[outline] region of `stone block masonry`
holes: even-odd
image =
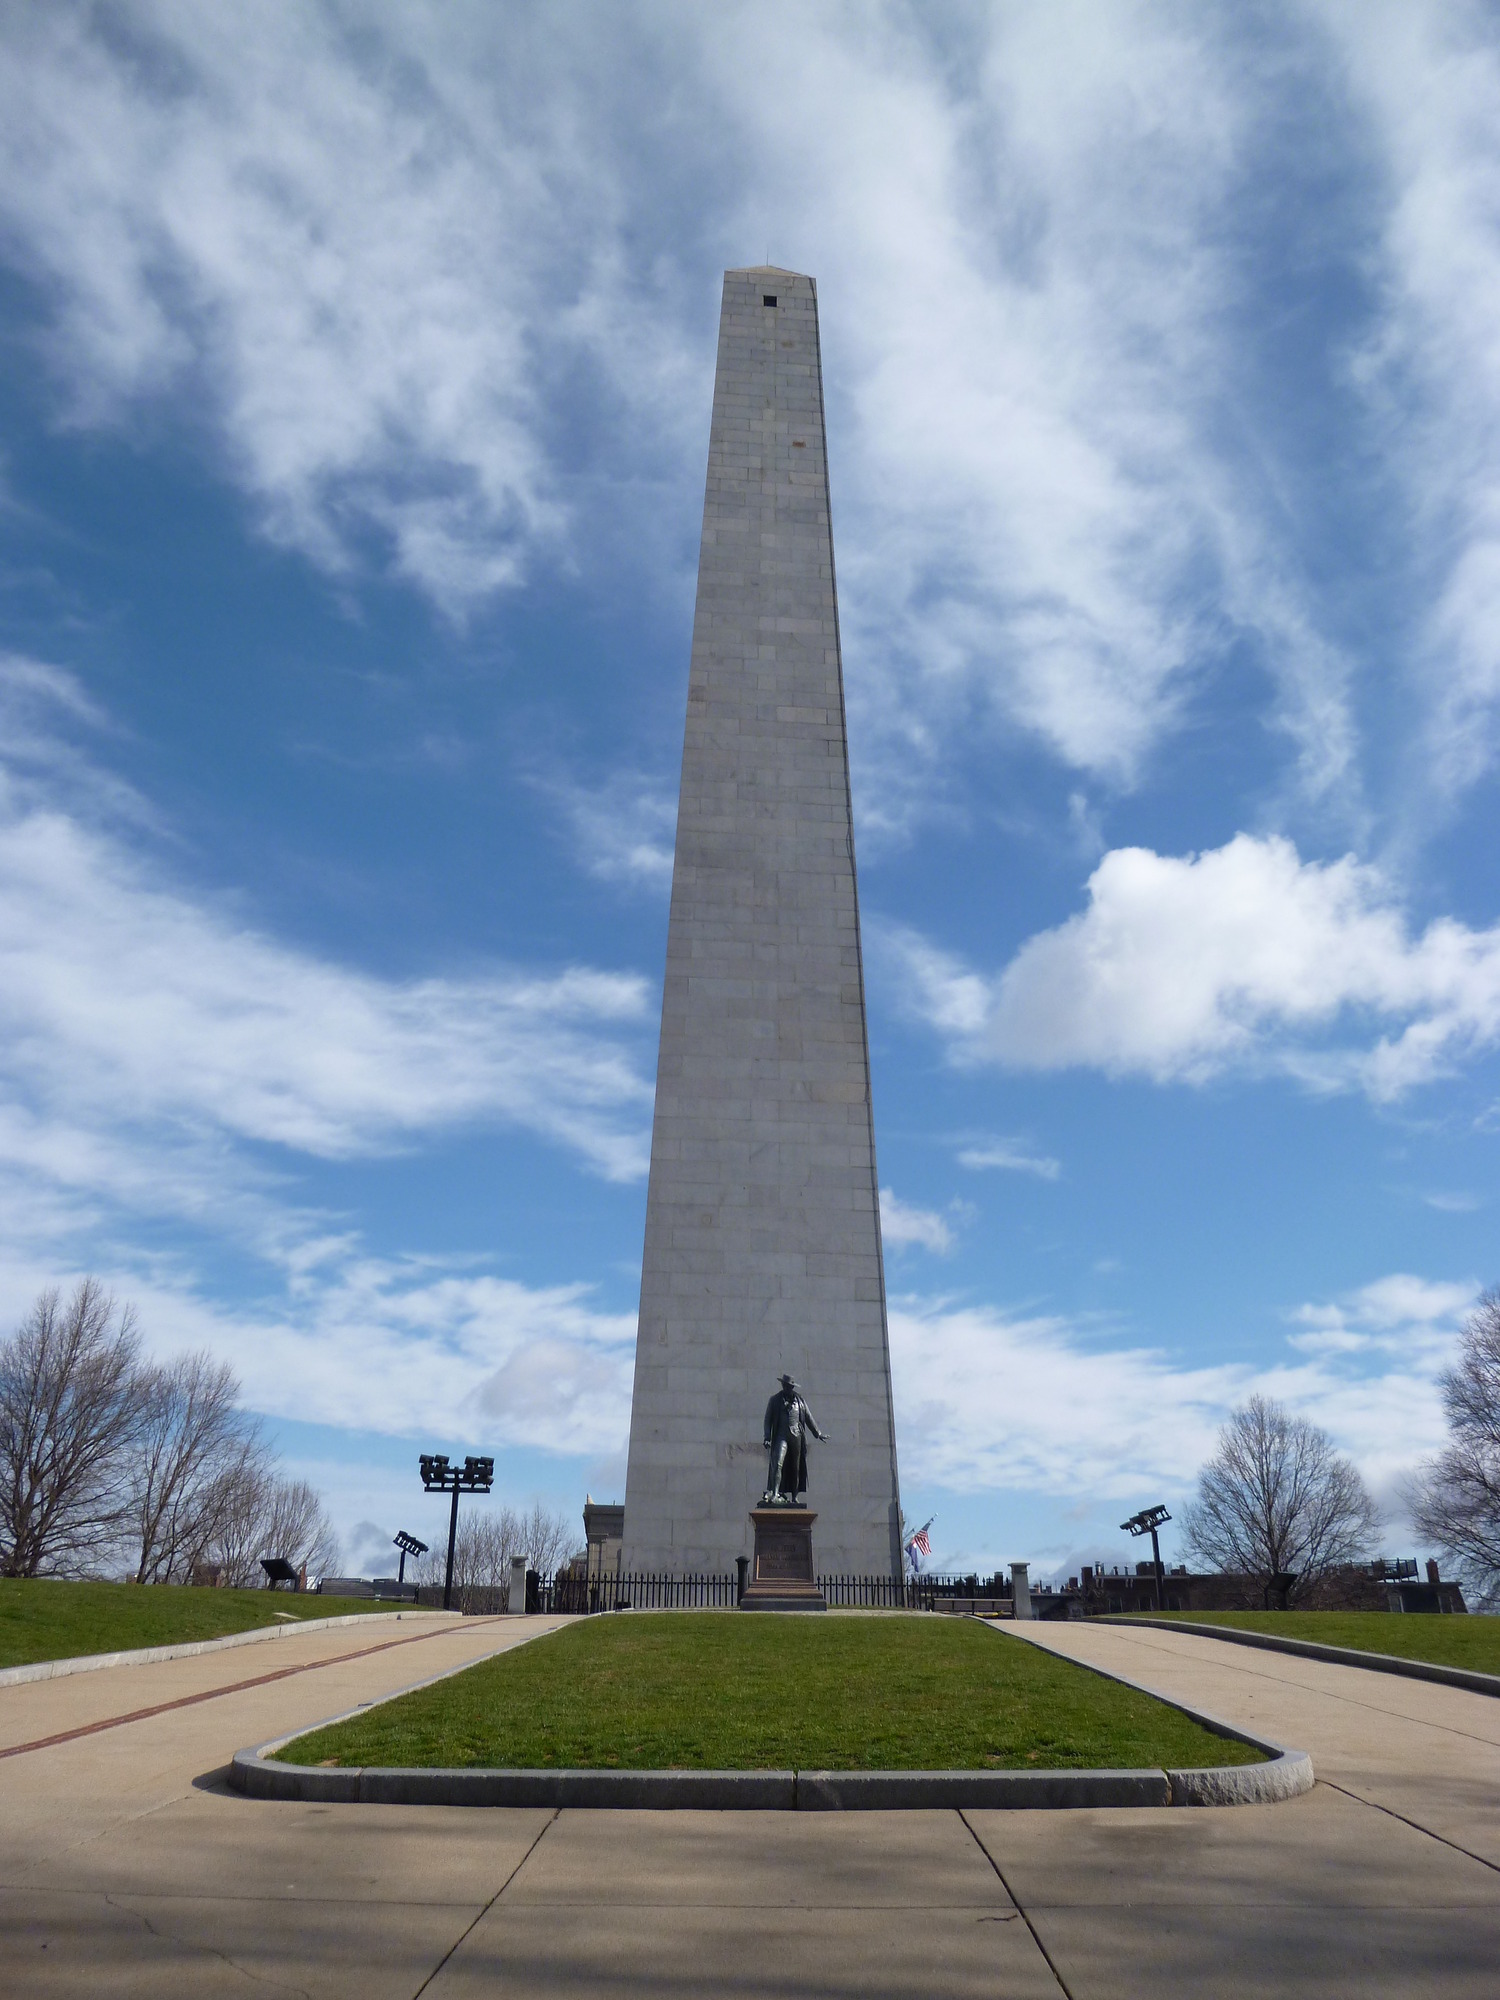
[[[782,1370],[794,1374],[830,1443],[811,1445],[809,1503],[818,1513],[816,1559],[821,1572],[900,1575],[899,1503],[823,409],[816,289],[810,277],[766,267],[725,273],[673,878],[626,1492],[624,1567],[627,1571],[724,1572],[751,1549],[750,1511],[764,1487],[761,1414]]]

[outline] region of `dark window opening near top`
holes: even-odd
[[[773,308],[777,306],[777,295],[773,294],[763,295],[763,306]]]

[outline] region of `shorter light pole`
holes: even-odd
[[[1122,1529],[1138,1537],[1149,1532],[1152,1542],[1157,1604],[1158,1611],[1165,1611],[1164,1571],[1159,1549],[1158,1528],[1172,1518],[1164,1505],[1158,1505],[1144,1509],[1120,1525]]]
[[[443,1604],[445,1611],[451,1608],[452,1587],[459,1495],[464,1492],[490,1492],[493,1481],[494,1461],[492,1457],[467,1456],[462,1466],[452,1466],[446,1454],[421,1454],[420,1468],[425,1490],[429,1492],[450,1492],[452,1497]]]
[[[398,1570],[398,1584],[404,1583],[404,1566],[408,1555],[416,1557],[427,1552],[429,1545],[403,1530],[398,1532],[394,1538],[394,1544],[400,1552],[400,1560]]]

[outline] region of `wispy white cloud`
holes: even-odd
[[[1342,777],[1353,747],[1344,686],[1350,667],[1324,631],[1295,548],[1226,440],[1221,414],[1243,372],[1232,307],[1248,281],[1236,261],[1234,212],[1278,97],[1245,39],[1146,8],[1061,8],[978,16],[948,42],[897,7],[853,35],[836,12],[804,14],[798,37],[763,12],[717,16],[712,76],[752,139],[753,173],[741,199],[748,237],[764,222],[820,275],[838,437],[842,595],[859,675],[852,685],[863,731],[892,744],[864,798],[867,816],[896,816],[954,728],[996,718],[1037,731],[1065,761],[1131,783],[1154,742],[1174,726],[1232,629],[1255,639],[1282,687],[1279,717],[1298,739],[1306,783],[1320,790]],[[754,76],[756,89],[740,93],[725,79]]]
[[[1500,351],[1494,332],[1500,320],[1500,57],[1490,8],[1464,0],[1436,8],[1328,0],[1318,9],[1353,104],[1362,118],[1380,200],[1376,230],[1365,254],[1381,293],[1381,309],[1353,357],[1353,378],[1365,395],[1383,458],[1398,480],[1424,585],[1416,601],[1413,666],[1425,684],[1427,724],[1417,745],[1430,801],[1472,781],[1495,757],[1500,696]]]
[[[1291,1311],[1293,1359],[1186,1366],[1160,1347],[1120,1343],[1108,1324],[1080,1325],[1059,1316],[1018,1313],[936,1297],[903,1296],[891,1301],[890,1329],[903,1476],[910,1484],[967,1492],[1024,1490],[1125,1499],[1149,1486],[1174,1497],[1187,1492],[1231,1408],[1253,1392],[1274,1396],[1327,1429],[1381,1491],[1443,1439],[1443,1418],[1434,1378],[1451,1352],[1459,1318],[1475,1296],[1473,1285],[1392,1274],[1331,1305],[1307,1305]]]
[[[1404,1354],[1427,1362],[1450,1349],[1459,1323],[1472,1307],[1480,1291],[1477,1283],[1433,1282],[1400,1272],[1373,1282],[1331,1304],[1305,1304],[1290,1314],[1291,1321],[1307,1330],[1288,1337],[1290,1346],[1307,1353],[1378,1351]]]
[[[1232,1067],[1284,1070],[1321,1089],[1361,1088],[1378,1101],[1392,1099],[1459,1066],[1468,1054],[1500,1042],[1500,929],[1477,931],[1442,917],[1414,936],[1392,887],[1378,870],[1348,857],[1333,863],[1303,862],[1289,840],[1240,835],[1218,850],[1177,858],[1137,848],[1110,851],[1089,878],[1087,910],[1028,940],[998,977],[987,979],[911,932],[888,934],[887,948],[904,970],[907,1004],[947,1038],[959,1058],[1037,1069],[1090,1066],[1112,1074],[1199,1082]]]
[[[1485,1198],[1474,1193],[1453,1190],[1428,1192],[1421,1197],[1427,1205],[1443,1213],[1464,1214],[1476,1212],[1485,1205]]]
[[[1294,784],[1357,815],[1361,665],[1307,556],[1295,444],[1258,422],[1250,383],[1273,362],[1253,310],[1280,282],[1263,220],[1301,172],[1318,172],[1317,196],[1275,208],[1293,234],[1326,208],[1329,160],[1362,163],[1336,225],[1352,293],[1308,349],[1413,530],[1410,630],[1398,639],[1416,676],[1427,783],[1464,783],[1494,755],[1500,373],[1490,332],[1500,311],[1500,65],[1482,6],[1347,5],[1259,19],[1066,4],[945,19],[894,3],[856,18],[837,6],[528,10],[413,6],[352,29],[338,9],[271,5],[226,16],[171,0],[144,0],[124,18],[64,5],[30,11],[0,47],[0,173],[7,256],[34,281],[48,317],[46,352],[72,423],[115,424],[164,399],[189,406],[271,534],[346,577],[383,563],[456,613],[545,563],[576,569],[585,514],[591,538],[663,573],[679,565],[696,507],[717,267],[763,253],[817,271],[824,305],[844,600],[869,825],[933,809],[936,760],[960,730],[1020,727],[1108,785],[1134,783],[1234,646],[1247,644],[1275,687],[1262,714],[1291,738]],[[1316,231],[1300,249],[1299,284],[1328,257]]]
[[[18,774],[0,764],[0,1166],[89,1200],[162,1201],[179,1213],[201,1208],[208,1187],[249,1189],[266,1170],[241,1149],[267,1143],[289,1154],[335,1159],[400,1150],[458,1126],[516,1125],[563,1146],[604,1177],[627,1181],[643,1175],[651,1086],[641,1067],[652,996],[641,977],[580,966],[391,980],[286,944],[249,922],[236,904],[187,892],[113,823],[103,786],[86,821],[70,795],[79,790],[76,752],[59,780],[37,756]],[[40,685],[35,672],[11,676],[26,691]]]
[[[567,822],[576,853],[584,868],[597,878],[652,890],[669,888],[672,876],[677,802],[658,782],[640,773],[621,771],[594,788],[564,777],[533,778],[532,783],[558,806]]]
[[[951,1223],[940,1213],[901,1201],[888,1186],[879,1190],[881,1231],[884,1244],[896,1248],[919,1246],[942,1256],[952,1250],[955,1238]]]
[[[1055,1158],[1029,1151],[1021,1141],[1005,1138],[986,1138],[963,1145],[956,1155],[959,1165],[974,1171],[999,1170],[1026,1173],[1045,1180],[1054,1181],[1061,1177],[1061,1162]]]
[[[287,1280],[278,1297],[233,1307],[211,1300],[179,1268],[128,1266],[100,1272],[120,1294],[135,1301],[151,1348],[164,1354],[202,1346],[233,1363],[251,1406],[274,1417],[403,1437],[426,1433],[473,1447],[512,1443],[572,1457],[617,1452],[628,1428],[636,1315],[602,1310],[590,1285],[530,1286],[449,1260],[375,1258],[341,1242]],[[7,1294],[18,1277],[7,1258],[0,1276]]]
[[[610,1030],[645,1020],[649,992],[639,977],[588,970],[394,982],[316,959],[180,894],[125,854],[65,818],[33,812],[9,813],[0,791],[0,1013],[12,1086],[29,1101],[111,1108],[120,1120],[167,1118],[331,1159],[380,1150],[446,1126],[479,1121],[517,1122],[568,1145],[611,1178],[634,1178],[642,1167],[641,1121],[650,1100],[649,1086]]]
[[[117,422],[154,398],[191,396],[270,534],[351,575],[374,553],[455,612],[537,564],[576,562],[578,510],[608,491],[594,521],[629,515],[632,554],[671,566],[661,515],[688,529],[696,508],[717,265],[772,254],[818,272],[824,301],[852,694],[881,784],[867,788],[867,817],[897,819],[930,790],[932,754],[972,722],[1034,730],[1062,760],[1129,784],[1236,634],[1259,646],[1309,790],[1340,783],[1353,754],[1345,657],[1323,628],[1295,535],[1222,420],[1244,364],[1237,207],[1284,115],[1286,63],[1317,58],[1301,30],[1273,53],[1217,18],[1062,5],[944,22],[895,3],[858,19],[833,6],[549,10],[411,7],[352,31],[337,10],[272,6],[224,17],[171,0],[148,0],[107,33],[81,8],[34,12],[0,50],[0,125],[9,251],[39,286],[52,320],[46,348],[75,423]]]
[[[676,364],[672,325],[644,312],[620,249],[606,126],[590,114],[606,56],[585,22],[418,8],[353,32],[336,10],[271,5],[252,16],[216,16],[171,0],[149,0],[107,31],[83,10],[59,6],[19,24],[0,52],[0,128],[11,250],[50,294],[56,319],[48,348],[75,423],[113,422],[161,393],[202,392],[236,478],[258,503],[266,531],[338,572],[356,565],[369,545],[451,611],[520,579],[537,550],[564,551],[570,503],[551,440],[558,423],[551,396],[607,351],[647,412]]]

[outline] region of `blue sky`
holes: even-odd
[[[1184,1496],[1227,1408],[1257,1387],[1316,1417],[1363,1466],[1406,1553],[1400,1479],[1442,1431],[1433,1383],[1478,1286],[1493,1280],[1500,1111],[1500,930],[1495,763],[1500,736],[1500,36],[1492,8],[1463,5],[908,7],[262,6],[248,12],[162,4],[7,10],[0,38],[0,1307],[12,1323],[40,1286],[93,1268],[138,1304],[151,1343],[227,1354],[292,1462],[326,1488],[351,1562],[378,1564],[391,1532],[434,1525],[414,1472],[418,1449],[493,1449],[503,1498],[561,1506],[621,1494],[659,990],[720,271],[766,257],[819,279],[904,1501],[945,1565],[1125,1559],[1123,1514]]]

